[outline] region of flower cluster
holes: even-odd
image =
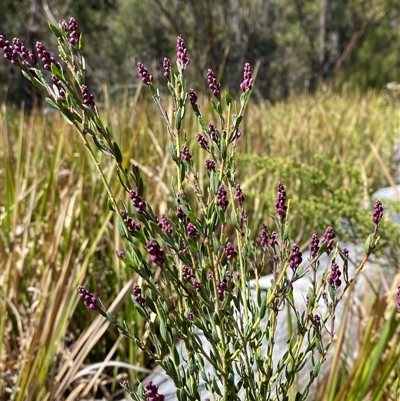
[[[148,401],[164,401],[165,397],[165,396],[158,393],[158,387],[151,381],[150,381],[145,384],[145,393]]]
[[[227,192],[223,186],[220,186],[217,191],[216,196],[218,205],[222,207],[224,210],[228,206],[229,202],[227,198]]]
[[[331,269],[329,276],[328,275],[327,281],[331,286],[335,290],[340,287],[341,283],[342,283],[340,278],[341,276],[341,272],[340,272],[338,264],[334,262],[332,262]]]
[[[61,66],[60,65],[55,59],[45,48],[42,44],[41,42],[37,42],[35,47],[37,52],[38,58],[42,61],[44,69],[50,71],[51,69],[51,64],[53,64],[60,70],[61,70]]]
[[[85,287],[80,285],[79,287],[78,285],[78,291],[81,298],[86,306],[93,310],[96,310],[97,308],[97,299],[93,294],[88,291],[87,291]]]
[[[154,240],[147,242],[147,250],[150,255],[150,257],[151,261],[155,263],[159,266],[163,266],[165,262],[164,249],[161,248],[158,243]]]
[[[267,227],[264,223],[263,225],[263,229],[261,231],[260,238],[260,242],[261,246],[263,249],[264,250],[267,248],[268,244],[268,234]]]
[[[319,249],[319,239],[315,233],[313,233],[310,240],[310,246],[309,244],[310,250],[310,254],[313,259],[316,255],[317,256]]]
[[[161,216],[161,220],[158,224],[160,228],[161,228],[166,232],[172,234],[173,230],[172,226],[165,215],[166,214],[162,214]]]
[[[207,159],[205,162],[206,169],[211,172],[211,171],[215,172],[215,162],[213,160]]]
[[[198,232],[196,226],[191,222],[189,222],[186,227],[187,234],[189,238],[194,239],[196,239],[198,236]]]
[[[217,288],[218,298],[221,302],[222,301],[224,300],[224,293],[227,289],[227,285],[226,278],[223,282],[219,281],[217,284]]]
[[[81,91],[83,100],[83,103],[92,109],[94,109],[95,105],[94,98],[93,94],[90,93],[88,88],[86,85],[82,85],[81,87]]]
[[[249,89],[252,89],[252,85],[254,81],[254,80],[252,77],[252,71],[249,63],[246,63],[244,67],[243,81],[240,85],[241,90],[244,92]]]
[[[26,49],[22,41],[18,38],[13,38],[13,45],[11,45],[9,41],[5,39],[3,35],[0,35],[0,48],[3,50],[4,58],[8,60],[15,66],[20,66],[20,59],[22,59],[21,65],[26,65],[29,69],[29,67],[33,67],[34,63],[34,56],[32,52]]]
[[[275,204],[275,208],[278,216],[281,223],[283,223],[286,217],[287,208],[286,201],[286,192],[282,182],[279,181],[277,191],[277,199]]]
[[[145,203],[140,195],[138,195],[136,191],[132,189],[129,191],[129,195],[136,210],[138,214],[143,214],[146,207],[146,203]]]
[[[194,89],[190,88],[189,91],[189,99],[192,106],[195,111],[198,111],[198,98],[196,93]]]
[[[129,217],[126,211],[122,209],[121,211],[120,209],[120,215],[122,219],[126,226],[129,233],[132,234],[136,231],[139,231],[141,228],[141,224],[139,223],[135,223],[131,217]]]
[[[219,97],[221,88],[221,84],[217,82],[217,80],[215,74],[212,69],[208,69],[207,76],[209,87],[214,96]]]
[[[149,85],[153,80],[153,76],[149,74],[147,69],[144,67],[143,63],[139,62],[137,64],[138,71],[141,78],[144,84]]]
[[[237,255],[237,251],[236,251],[234,246],[232,243],[228,242],[225,247],[226,256],[228,261],[232,261],[234,257],[238,256]]]
[[[208,142],[204,136],[202,134],[198,133],[196,136],[196,138],[201,148],[205,149],[206,151],[208,148]]]
[[[294,244],[293,243],[290,257],[290,262],[289,264],[292,270],[295,271],[302,261],[302,254],[298,245]]]
[[[243,205],[245,198],[241,189],[240,185],[238,183],[235,188],[236,189],[235,196],[235,197],[238,201],[241,206]]]
[[[325,232],[323,237],[321,243],[325,243],[327,244],[326,248],[326,252],[328,255],[332,252],[334,245],[334,239],[336,236],[332,227],[328,227]]]
[[[163,61],[164,77],[166,77],[168,80],[170,77],[170,71],[172,67],[172,65],[169,59],[165,57]]]
[[[377,200],[374,206],[374,210],[373,214],[372,219],[375,225],[378,225],[381,220],[383,216],[383,207],[381,201]]]
[[[180,35],[177,39],[177,63],[181,65],[183,70],[189,65],[190,61],[190,60],[187,56],[187,49],[184,40]]]
[[[69,43],[74,46],[75,46],[78,44],[80,35],[78,25],[75,19],[76,18],[70,18],[68,25],[69,35]]]
[[[215,142],[218,140],[218,136],[215,125],[214,124],[210,122],[208,125],[208,133],[212,140]]]
[[[146,302],[145,298],[142,296],[142,292],[140,287],[136,284],[134,284],[133,289],[133,294],[135,298],[136,302],[137,302],[142,306],[144,306]]]
[[[192,155],[189,150],[186,146],[184,146],[181,152],[181,160],[183,160],[189,162],[191,161]]]
[[[52,74],[51,79],[52,83],[55,85],[58,90],[58,94],[57,98],[62,102],[65,102],[66,98],[66,94],[64,88],[58,78],[57,78],[53,75]],[[93,97],[92,95],[92,99],[93,101]]]

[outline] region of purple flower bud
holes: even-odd
[[[69,28],[68,29],[68,25],[67,22],[63,19],[60,24],[61,29],[66,32],[67,32]]]
[[[198,236],[198,232],[196,227],[193,223],[189,222],[187,225],[186,230],[187,230],[187,234],[189,238],[196,239]]]
[[[88,88],[86,85],[82,85],[81,87],[81,91],[83,100],[83,103],[92,109],[94,109],[95,105],[94,98],[93,94],[90,93]]]
[[[79,287],[78,285],[78,290],[80,297],[83,301],[85,305],[86,306],[91,309],[94,310],[98,309],[97,308],[97,299],[93,294],[88,291],[87,291],[85,287],[80,285]]]
[[[201,284],[197,279],[193,279],[192,283],[196,291],[196,292],[200,292],[201,290]]]
[[[205,162],[206,168],[207,170],[211,172],[211,171],[215,172],[215,162],[211,160],[207,159]]]
[[[218,98],[220,97],[221,84],[217,82],[217,80],[215,74],[212,69],[208,69],[207,76],[209,87],[214,96]]]
[[[225,247],[226,256],[228,261],[232,261],[237,255],[237,251],[235,249],[233,244],[229,242],[228,242]]]
[[[222,186],[220,186],[217,191],[216,196],[218,205],[223,209],[226,209],[227,205],[228,207],[229,202],[227,199],[227,193],[224,187]]]
[[[225,279],[224,281],[220,282],[220,280],[217,284],[217,291],[219,300],[222,301],[224,300],[224,292],[225,292],[227,288],[227,283]]]
[[[194,318],[194,314],[192,312],[188,312],[187,315],[188,318],[191,322]]]
[[[141,196],[139,196],[135,190],[131,189],[129,192],[129,195],[136,210],[138,214],[143,214],[145,210],[146,206],[146,204],[143,200]]]
[[[239,184],[237,184],[235,188],[236,188],[235,197],[238,201],[241,206],[242,206],[245,199],[245,198],[242,192],[241,188]]]
[[[283,223],[286,217],[287,208],[286,201],[286,194],[285,189],[281,181],[278,182],[277,193],[277,199],[275,204],[275,208],[278,216],[281,223]]]
[[[159,245],[156,241],[152,240],[154,241],[149,241],[147,244],[147,248],[148,252],[150,255],[150,260],[155,263],[159,266],[161,267],[163,266],[165,262],[164,251]]]
[[[244,67],[243,80],[243,81],[240,85],[241,90],[244,92],[249,89],[252,89],[252,85],[254,81],[254,80],[252,77],[252,73],[251,68],[249,63],[246,63]]]
[[[125,251],[121,250],[118,250],[116,253],[118,258],[121,259],[125,259],[126,255]]]
[[[268,243],[268,233],[266,224],[263,224],[263,229],[261,230],[260,239],[260,243],[263,250],[266,250]]]
[[[210,122],[208,125],[208,133],[211,139],[215,142],[217,142],[218,138],[218,134],[216,130],[216,128],[213,123]]]
[[[313,317],[313,323],[317,326],[319,326],[321,322],[320,316],[316,314]]]
[[[269,241],[269,245],[273,248],[278,245],[277,238],[276,240],[277,234],[274,230],[271,234]]]
[[[150,401],[164,401],[165,397],[165,396],[158,393],[158,387],[155,385],[154,385],[152,381],[150,381],[146,383],[144,387],[146,391],[145,392],[146,397],[147,395],[147,400]]]
[[[294,244],[293,243],[290,258],[290,266],[293,271],[297,271],[296,270],[301,263],[302,261],[302,254],[298,245]]]
[[[383,216],[383,207],[381,201],[377,200],[374,206],[374,211],[372,217],[372,219],[375,225],[378,225],[380,222]]]
[[[196,137],[197,140],[201,148],[208,150],[208,143],[207,141],[202,134],[198,133]]]
[[[310,253],[312,258],[313,258],[318,254],[319,248],[319,240],[316,234],[314,233],[311,238],[310,243]]]
[[[141,224],[139,223],[135,223],[132,218],[128,216],[127,212],[124,210],[120,210],[120,213],[121,217],[125,224],[129,233],[133,235],[135,231],[139,231],[141,228]]]
[[[192,106],[195,111],[198,111],[198,106],[199,106],[198,102],[198,98],[196,93],[194,89],[190,88],[189,93],[189,99]]]
[[[171,234],[173,231],[173,229],[170,223],[165,215],[166,214],[162,214],[161,216],[161,220],[158,224],[160,228],[161,228],[166,232]]]
[[[149,74],[147,69],[144,67],[143,63],[139,62],[138,61],[137,65],[139,73],[144,84],[149,85],[153,80],[153,76]]]
[[[142,296],[142,292],[140,287],[136,284],[134,284],[133,289],[133,294],[137,303],[138,303],[142,306],[144,306],[146,302],[145,298]]]
[[[321,242],[321,244],[326,243],[327,243],[326,252],[328,255],[332,252],[334,245],[334,239],[336,236],[332,227],[328,227],[325,232]]]
[[[170,71],[172,67],[172,65],[169,59],[165,57],[163,61],[164,75],[168,80],[170,77]]]
[[[332,287],[335,290],[340,287],[341,283],[341,278],[340,280],[341,273],[339,269],[339,267],[336,262],[332,262],[331,269],[331,271],[327,279],[327,281]]]
[[[190,61],[190,60],[187,56],[187,49],[184,40],[180,35],[177,39],[177,63],[181,65],[182,66],[182,70],[185,70],[188,65],[189,65]]]
[[[192,278],[194,278],[194,276],[191,269],[188,267],[184,265],[182,267],[182,276],[185,281],[191,282]]]
[[[191,158],[192,158],[192,154],[191,154],[186,146],[183,146],[181,154],[181,160],[183,160],[189,162],[190,162]]]
[[[80,36],[79,29],[78,25],[75,19],[76,18],[70,18],[68,26],[68,29],[70,33],[69,36],[69,43],[74,46],[75,46],[78,44]]]

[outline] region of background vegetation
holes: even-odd
[[[399,10],[395,1],[260,0],[190,1],[82,0],[3,1],[0,16],[0,31],[9,38],[20,36],[30,48],[38,40],[55,49],[46,21],[75,16],[86,37],[90,88],[97,92],[101,107],[128,163],[137,163],[146,177],[146,198],[152,199],[160,213],[168,209],[170,168],[168,138],[155,106],[141,89],[135,63],[142,60],[163,84],[162,57],[174,57],[176,35],[181,34],[186,38],[192,63],[187,71],[198,93],[206,88],[206,71],[209,66],[219,72],[224,87],[234,91],[240,81],[244,61],[259,65],[256,87],[243,129],[238,165],[239,178],[248,203],[252,233],[256,239],[263,222],[267,222],[274,203],[276,181],[283,180],[291,201],[291,214],[296,223],[296,242],[306,245],[312,231],[321,235],[327,225],[335,225],[342,239],[358,240],[370,230],[370,212],[359,205],[371,207],[370,193],[393,183],[392,145],[399,136],[398,101],[383,89],[387,82],[399,80]],[[109,400],[122,398],[118,381],[141,379],[151,365],[134,345],[119,336],[106,322],[78,304],[76,286],[84,284],[121,318],[133,323],[138,335],[147,336],[128,299],[135,277],[123,267],[115,253],[121,246],[115,218],[107,209],[107,197],[90,160],[75,133],[58,114],[41,106],[42,100],[16,71],[1,59],[0,64],[1,125],[0,150],[0,399],[27,400],[72,400],[97,397]],[[387,283],[387,294],[364,319],[364,337],[359,337],[359,358],[347,376],[331,377],[330,391],[321,393],[319,400],[397,400],[400,346],[395,333],[400,323],[394,312],[394,283]],[[400,227],[384,222],[380,252],[388,256],[393,268],[398,268]],[[201,166],[204,156],[195,145],[196,121],[188,119],[186,129],[193,141],[190,151]],[[206,119],[212,121],[211,106],[200,101]],[[115,174],[106,157],[102,159],[110,178]],[[339,372],[340,361],[337,357],[331,370]],[[116,198],[120,190],[115,181]]]

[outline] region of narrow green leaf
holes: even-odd
[[[50,29],[57,38],[61,38],[63,36],[61,31],[54,25],[51,23],[49,23],[49,27]]]

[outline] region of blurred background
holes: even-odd
[[[257,78],[257,96],[275,102],[300,93],[314,93],[322,88],[332,86],[337,90],[354,90],[365,91],[371,88],[384,88],[387,83],[398,80],[400,63],[399,52],[399,9],[397,0],[222,0],[218,1],[146,0],[1,0],[0,30],[8,38],[19,36],[29,48],[34,48],[35,41],[40,41],[51,50],[56,51],[56,43],[49,34],[47,23],[75,16],[86,39],[86,54],[89,71],[88,76],[91,89],[99,94],[104,84],[108,85],[111,97],[119,97],[122,88],[133,88],[137,82],[136,64],[139,60],[145,63],[155,76],[162,71],[162,61],[165,56],[172,59],[176,51],[176,37],[181,34],[186,41],[192,63],[188,73],[196,90],[205,89],[207,67],[217,71],[224,88],[236,88],[241,79],[243,63],[248,62],[253,66],[260,61],[260,66]],[[19,73],[2,60],[0,66],[0,97],[18,103],[23,99],[28,105],[33,95]]]

